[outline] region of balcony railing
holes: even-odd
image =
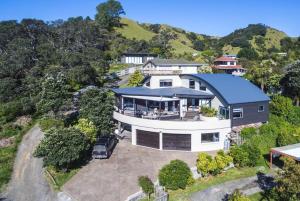
[[[182,70],[143,70],[142,68],[142,72],[143,74],[154,75],[175,75],[173,74],[177,75],[182,74]]]

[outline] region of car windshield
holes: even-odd
[[[96,145],[98,146],[94,146],[94,151],[98,151],[98,152],[102,151],[106,151],[106,147],[102,145]]]

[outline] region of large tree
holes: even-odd
[[[128,86],[133,87],[140,86],[142,81],[144,78],[144,77],[140,71],[138,70],[136,70],[129,78],[128,82]]]
[[[110,31],[115,27],[120,27],[121,25],[120,18],[121,20],[120,15],[125,14],[125,11],[124,11],[122,6],[121,3],[115,0],[108,0],[107,2],[99,4],[97,7],[97,13],[95,17],[96,22],[102,27]]]
[[[300,61],[298,61],[296,62],[291,64],[286,67],[286,72],[284,76],[281,80],[280,83],[283,89],[283,94],[287,96],[292,98],[295,102],[298,107],[300,103]]]

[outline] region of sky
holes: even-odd
[[[126,13],[125,17],[141,22],[154,23],[162,23],[181,28],[198,33],[216,36],[224,36],[239,28],[244,28],[249,24],[262,23],[285,32],[290,36],[300,36],[300,0],[120,0],[121,3]],[[24,18],[32,18],[41,19],[45,21],[52,21],[58,19],[66,19],[70,17],[83,16],[89,16],[93,19],[96,12],[96,6],[105,0],[0,0],[0,20],[20,20]]]

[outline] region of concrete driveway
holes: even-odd
[[[107,160],[94,160],[84,167],[63,187],[63,191],[70,195],[74,200],[81,201],[123,201],[130,195],[138,191],[137,178],[142,175],[148,175],[153,181],[157,181],[157,176],[160,168],[171,160],[176,159],[180,159],[186,162],[191,166],[195,166],[197,155],[197,153],[178,151],[163,151],[137,146],[133,146],[128,140],[121,140],[114,151],[113,155]]]

